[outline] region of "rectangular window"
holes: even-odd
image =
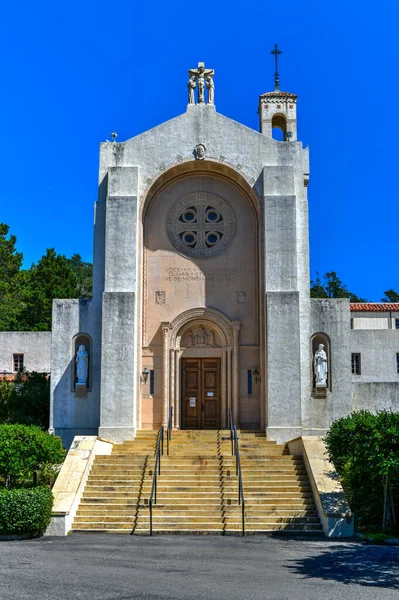
[[[247,373],[247,385],[248,395],[252,395],[252,370],[248,370]]]
[[[352,353],[352,374],[355,374],[360,375],[361,373],[361,354],[359,353]]]
[[[399,375],[399,353],[396,354],[396,360],[397,372]]]
[[[154,370],[150,370],[150,395],[153,395],[154,393]]]
[[[13,368],[14,372],[22,371],[24,367],[24,355],[22,354],[13,354]]]
[[[354,329],[354,318],[351,318],[350,321],[350,328],[353,329]]]
[[[399,318],[395,318],[395,329],[398,330],[399,330]]]

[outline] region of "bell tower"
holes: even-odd
[[[271,138],[274,127],[282,131],[284,141],[297,141],[297,132],[296,109],[297,95],[287,92],[280,91],[278,67],[278,57],[281,53],[276,43],[274,50],[270,53],[275,56],[275,76],[274,74],[275,87],[274,91],[264,93],[259,98],[258,110],[260,125],[260,132]]]

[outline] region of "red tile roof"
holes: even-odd
[[[399,311],[399,303],[351,303],[350,308],[351,312],[380,312]]]
[[[261,97],[265,97],[279,98],[277,97],[291,98],[293,101],[297,99],[298,96],[294,94],[288,92],[278,91],[270,91],[272,92],[267,92],[263,94],[261,94]]]

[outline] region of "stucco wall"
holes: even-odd
[[[352,411],[367,410],[374,412],[381,410],[390,410],[399,412],[399,383],[391,383],[382,382],[378,383],[352,383]]]
[[[0,332],[0,372],[14,372],[13,358],[13,354],[24,354],[24,370],[50,373],[51,343],[51,332]]]
[[[361,375],[352,375],[353,384],[371,382],[394,382],[399,384],[399,375],[397,371],[396,354],[399,353],[399,330],[350,330],[351,352],[361,354]]]

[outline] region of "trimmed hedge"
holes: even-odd
[[[38,536],[43,534],[50,523],[53,501],[52,491],[47,487],[38,487],[29,489],[0,490],[0,535],[26,535],[32,537]]]
[[[358,524],[362,527],[379,526],[383,523],[384,507],[396,504],[396,510],[399,517],[399,413],[388,411],[381,411],[376,414],[363,410],[337,420],[332,425],[325,438],[326,445],[330,460],[334,465],[340,477],[351,506],[357,517]],[[384,488],[384,482],[389,482],[389,495]]]
[[[0,424],[0,474],[10,486],[7,480],[11,480],[13,484],[20,479],[28,478],[33,472],[42,470],[50,465],[56,465],[63,462],[65,453],[62,447],[61,438],[48,434],[36,426]]]

